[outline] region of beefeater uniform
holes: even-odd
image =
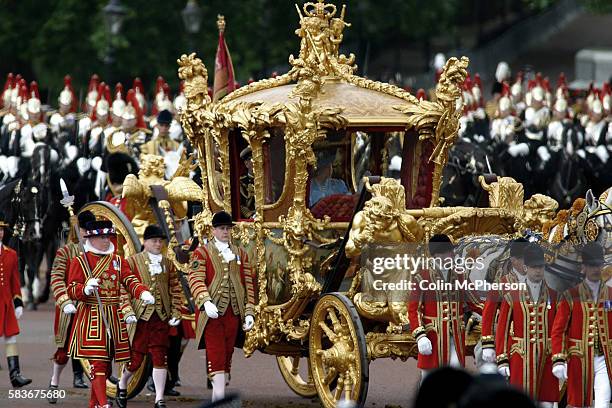
[[[106,404],[106,377],[110,370],[110,364],[114,358],[116,362],[124,362],[130,359],[130,348],[128,332],[120,308],[120,289],[122,285],[133,298],[139,298],[147,289],[132,272],[127,261],[115,254],[105,255],[98,255],[87,251],[86,256],[91,269],[91,274],[86,273],[85,258],[81,255],[71,261],[69,276],[68,296],[73,300],[78,301],[77,310],[69,350],[71,356],[89,360],[91,365],[92,394],[90,400],[90,407]],[[86,282],[91,278],[99,278],[99,294],[109,326],[112,338],[108,338],[102,316],[94,293],[89,296],[84,293]]]
[[[162,272],[158,274],[152,274],[149,267],[150,260],[147,251],[131,256],[127,261],[131,269],[137,275],[142,283],[147,286],[155,298],[155,305],[146,305],[138,298],[132,298],[130,303],[124,298],[123,314],[125,319],[134,315],[138,320],[131,346],[131,356],[128,370],[134,372],[139,368],[147,353],[151,352],[154,368],[166,368],[167,351],[169,346],[169,328],[168,321],[172,318],[181,318],[180,310],[183,297],[176,270],[172,264],[167,258],[163,257],[161,262]]]
[[[550,338],[557,306],[557,293],[546,285],[546,281],[540,281],[539,295],[532,293],[530,289],[524,290],[513,290],[504,294],[499,317],[495,341],[498,366],[509,365],[510,373],[510,384],[525,391],[532,399],[542,402],[557,402],[559,398],[559,386],[558,379],[552,374],[551,343]],[[530,288],[531,283],[525,285]]]
[[[64,313],[63,308],[68,304],[74,304],[73,300],[69,297],[67,290],[69,268],[73,259],[79,256],[80,252],[78,245],[74,243],[70,243],[58,249],[52,265],[50,286],[55,299],[54,335],[57,349],[53,357],[54,361],[61,365],[67,364],[68,360],[68,343],[72,329],[73,319],[73,315]]]
[[[470,292],[452,289],[433,290],[423,291],[420,287],[420,281],[433,282],[438,281],[450,283],[464,279],[464,274],[458,274],[454,270],[448,271],[448,279],[440,271],[433,269],[424,269],[415,275],[415,288],[411,293],[408,305],[408,316],[414,338],[418,341],[421,337],[426,336],[432,342],[432,353],[428,355],[418,354],[417,367],[423,370],[428,370],[452,364],[451,357],[454,349],[458,361],[452,363],[465,366],[465,326],[463,320],[464,309],[466,306],[473,311],[478,313],[482,312],[482,306]]]
[[[597,300],[593,300],[593,293],[586,280],[565,292],[560,300],[552,332],[552,354],[553,364],[562,363],[567,363],[567,404],[576,407],[589,406],[593,404],[595,380],[595,371],[604,372],[608,379],[612,377],[611,367],[612,313],[612,288],[606,285],[602,280],[599,284]]]
[[[0,243],[0,336],[9,337],[15,336],[19,334],[19,327],[17,319],[15,315],[15,308],[19,306],[24,306],[21,298],[20,279],[18,271],[18,257],[16,251]]]
[[[189,284],[196,308],[196,339],[199,349],[207,348],[208,365],[207,370],[209,378],[221,373],[230,373],[231,367],[231,360],[241,320],[244,321],[245,315],[253,315],[254,296],[253,277],[247,254],[233,244],[228,244],[231,251],[238,257],[227,264],[213,241],[197,248],[191,255],[188,278]],[[219,314],[218,319],[209,319],[206,313],[200,311],[206,301],[212,301],[217,307]]]

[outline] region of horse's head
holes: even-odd
[[[46,215],[42,202],[43,202],[41,195],[42,191],[42,187],[31,181],[22,188],[19,200],[19,220],[22,225],[22,239],[26,241],[33,240],[40,240],[42,237],[42,225],[44,218]]]
[[[585,227],[585,235],[589,241],[595,241],[601,244],[605,249],[607,254],[612,254],[612,187],[606,190],[599,198],[595,198],[591,190],[588,191],[586,197],[586,206],[588,215]]]

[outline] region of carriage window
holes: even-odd
[[[213,192],[213,196],[219,204],[223,202],[224,198],[223,175],[222,171],[220,153],[220,149],[216,142],[212,141],[210,144],[212,145],[212,150],[211,165],[208,166],[212,177],[209,177],[212,181],[211,191]]]
[[[402,157],[402,153],[404,136],[404,132],[392,132],[387,134],[385,146],[383,153],[383,170],[383,176],[400,180],[401,178]]]
[[[375,133],[368,133],[361,131],[357,131],[351,134],[352,152],[352,183],[354,191],[360,191],[363,177],[374,175],[400,179],[401,166],[402,162],[402,154],[403,132]]]
[[[270,138],[266,140],[263,146],[264,168],[264,200],[265,204],[274,204],[280,197],[284,188],[285,176],[285,143],[283,131],[279,128],[275,128],[270,131]]]

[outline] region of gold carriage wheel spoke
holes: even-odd
[[[330,341],[335,342],[337,337],[336,333],[331,329],[328,326],[324,321],[319,322],[319,324],[321,328],[325,333],[330,340]]]
[[[332,323],[334,330],[334,332],[339,333],[341,333],[342,329],[342,326],[334,308],[331,307],[327,309],[328,315]]]
[[[300,357],[294,357],[292,360],[292,365],[291,374],[295,376],[299,374],[299,365]]]
[[[331,367],[328,371],[323,381],[323,384],[328,387],[333,380],[333,379],[337,377],[337,372],[335,368],[333,367]]]
[[[334,396],[333,397],[335,402],[339,400],[342,394],[344,386],[344,377],[341,373],[338,377],[337,385],[334,392]]]

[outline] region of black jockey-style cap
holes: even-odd
[[[510,251],[509,255],[512,257],[518,258],[522,258],[525,248],[529,245],[529,241],[526,239],[521,237],[513,240],[510,243]]]
[[[525,266],[530,267],[541,267],[547,265],[544,257],[544,253],[542,249],[539,245],[535,243],[531,243],[524,249],[523,256]]]
[[[90,210],[86,210],[81,212],[78,214],[78,221],[79,227],[85,229],[85,227],[89,222],[96,221],[96,217]]]
[[[222,226],[234,226],[234,222],[232,220],[231,215],[224,211],[220,211],[216,213],[215,213],[212,219],[212,224],[213,228],[219,227]]]
[[[444,234],[435,234],[430,238],[428,246],[430,255],[434,256],[438,254],[448,253],[454,251],[454,246],[448,236]]]
[[[111,221],[103,220],[98,221],[91,221],[87,223],[85,227],[86,231],[85,238],[107,236],[116,234],[115,230]]]
[[[157,238],[166,239],[167,238],[162,229],[157,225],[150,225],[146,227],[146,228],[143,236],[144,240],[155,238]]]
[[[582,263],[588,266],[601,266],[605,263],[603,247],[599,243],[595,242],[590,242],[585,244],[581,251]]]
[[[172,114],[169,110],[165,109],[161,111],[160,111],[157,116],[157,123],[159,124],[170,125],[172,121]]]

